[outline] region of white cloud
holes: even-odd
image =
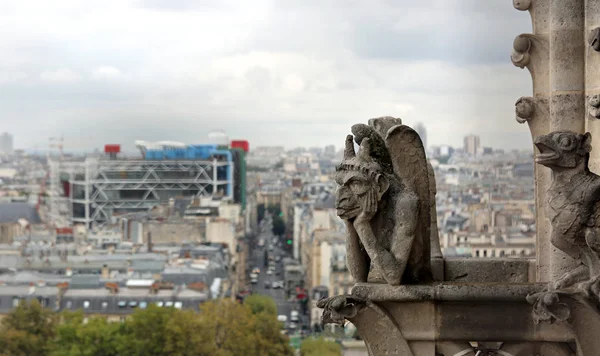
[[[26,80],[29,77],[27,73],[16,71],[0,71],[0,85],[5,84],[19,82]]]
[[[162,0],[106,0],[102,2],[20,0],[0,12],[0,21],[7,30],[0,32],[0,120],[9,116],[16,135],[46,142],[47,131],[31,135],[27,129],[52,119],[50,129],[74,135],[87,129],[110,133],[111,140],[127,144],[134,139],[169,139],[199,142],[211,128],[227,128],[231,137],[244,137],[263,144],[306,145],[341,144],[351,124],[384,115],[400,116],[407,123],[423,122],[427,128],[429,144],[449,143],[459,145],[466,131],[480,134],[485,145],[528,147],[531,139],[518,136],[529,131],[514,121],[514,101],[531,92],[530,75],[511,66],[508,56],[514,36],[530,25],[528,15],[514,10],[509,2],[500,4],[470,0],[356,1],[350,7],[345,0],[227,0],[226,6],[213,6],[214,1]],[[82,148],[99,147],[107,138],[97,135],[87,140],[72,140]],[[40,73],[45,86],[31,88],[29,80]],[[63,84],[78,82],[76,87]]]
[[[91,74],[91,78],[95,80],[112,80],[124,78],[124,74],[118,69],[114,67],[110,66],[102,66],[96,68],[92,70]]]
[[[70,83],[77,82],[82,79],[80,74],[70,69],[66,68],[61,68],[53,70],[45,70],[40,74],[40,78],[42,81],[60,83]]]
[[[282,87],[285,89],[295,93],[298,93],[303,91],[305,87],[304,81],[301,76],[300,76],[296,74],[287,74],[283,79],[283,83]]]

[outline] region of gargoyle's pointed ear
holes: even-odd
[[[370,138],[366,137],[364,138],[363,138],[359,148],[358,156],[363,162],[366,161],[370,160],[371,150],[371,145]]]
[[[582,148],[586,153],[591,152],[592,146],[591,147],[592,137],[590,133],[591,132],[586,132],[583,136],[583,138],[581,146]]]
[[[385,175],[379,174],[378,174],[376,178],[376,182],[378,185],[378,200],[380,200],[385,193],[389,188],[390,184],[389,181]]]

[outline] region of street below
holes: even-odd
[[[304,328],[308,328],[309,322],[307,316],[303,315],[299,303],[296,299],[295,291],[288,297],[284,288],[284,258],[291,258],[290,253],[284,250],[284,242],[272,233],[272,218],[267,214],[260,225],[260,231],[250,248],[250,257],[248,263],[247,270],[250,276],[253,270],[259,269],[260,273],[257,274],[256,283],[251,283],[252,278],[248,278],[249,283],[248,287],[252,294],[258,294],[271,297],[276,303],[278,317],[283,315],[288,319],[285,323],[285,328],[290,335],[294,334]],[[291,315],[293,310],[298,311],[298,322],[291,322]],[[270,258],[272,260],[273,272],[268,272]],[[277,288],[278,283],[282,286]],[[276,288],[272,288],[275,284]]]

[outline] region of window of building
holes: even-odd
[[[478,250],[476,250],[476,257],[479,257],[480,255],[480,251]]]
[[[127,306],[127,302],[125,301],[119,301],[118,304],[119,308],[123,308]]]
[[[12,306],[14,307],[18,307],[20,302],[20,298],[16,297],[13,297],[12,302]]]
[[[339,291],[338,287],[336,287],[335,286],[333,295],[339,295],[338,291]]]
[[[143,309],[147,308],[147,302],[143,301],[142,300],[139,304],[139,308]]]
[[[483,250],[483,257],[487,257],[487,250]]]
[[[182,302],[176,302],[175,301],[174,306],[176,309],[181,309],[183,305]]]
[[[502,250],[500,252],[500,257],[504,257],[505,256],[505,252],[506,251]]]
[[[72,301],[68,300],[67,302],[66,300],[66,307],[67,309],[71,309],[72,307]]]
[[[512,250],[511,253],[512,256],[515,256],[516,255],[516,251],[514,250]]]
[[[526,253],[525,249],[524,251],[523,249],[520,254],[522,255],[520,256],[524,256]]]
[[[165,307],[173,307],[173,303],[172,301],[168,301],[164,303]]]
[[[164,303],[161,301],[160,301],[155,304],[159,307],[163,307]]]
[[[107,309],[108,305],[108,302],[104,301],[101,305],[102,309]]]
[[[90,305],[90,302],[88,301],[84,301],[83,303],[83,307],[84,309],[88,309]]]
[[[129,306],[133,308],[137,307],[138,304],[137,301],[130,301],[129,304]]]
[[[43,307],[47,307],[49,303],[49,299],[48,298],[38,297],[37,299],[41,306]]]

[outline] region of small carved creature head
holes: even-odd
[[[355,153],[353,139],[352,135],[348,135],[346,139],[346,143],[343,162],[338,166],[335,179],[339,186],[337,191],[336,204],[337,214],[343,219],[354,219],[362,212],[367,212],[376,213],[379,202],[389,187],[389,180],[379,164],[371,155],[371,145],[369,137],[362,140],[358,154]]]
[[[545,135],[539,136],[535,138],[534,143],[540,152],[535,158],[536,163],[546,166],[552,169],[569,168],[577,167],[581,162],[587,162],[587,158],[591,149],[591,137],[590,133],[580,134],[569,131],[556,131]]]

